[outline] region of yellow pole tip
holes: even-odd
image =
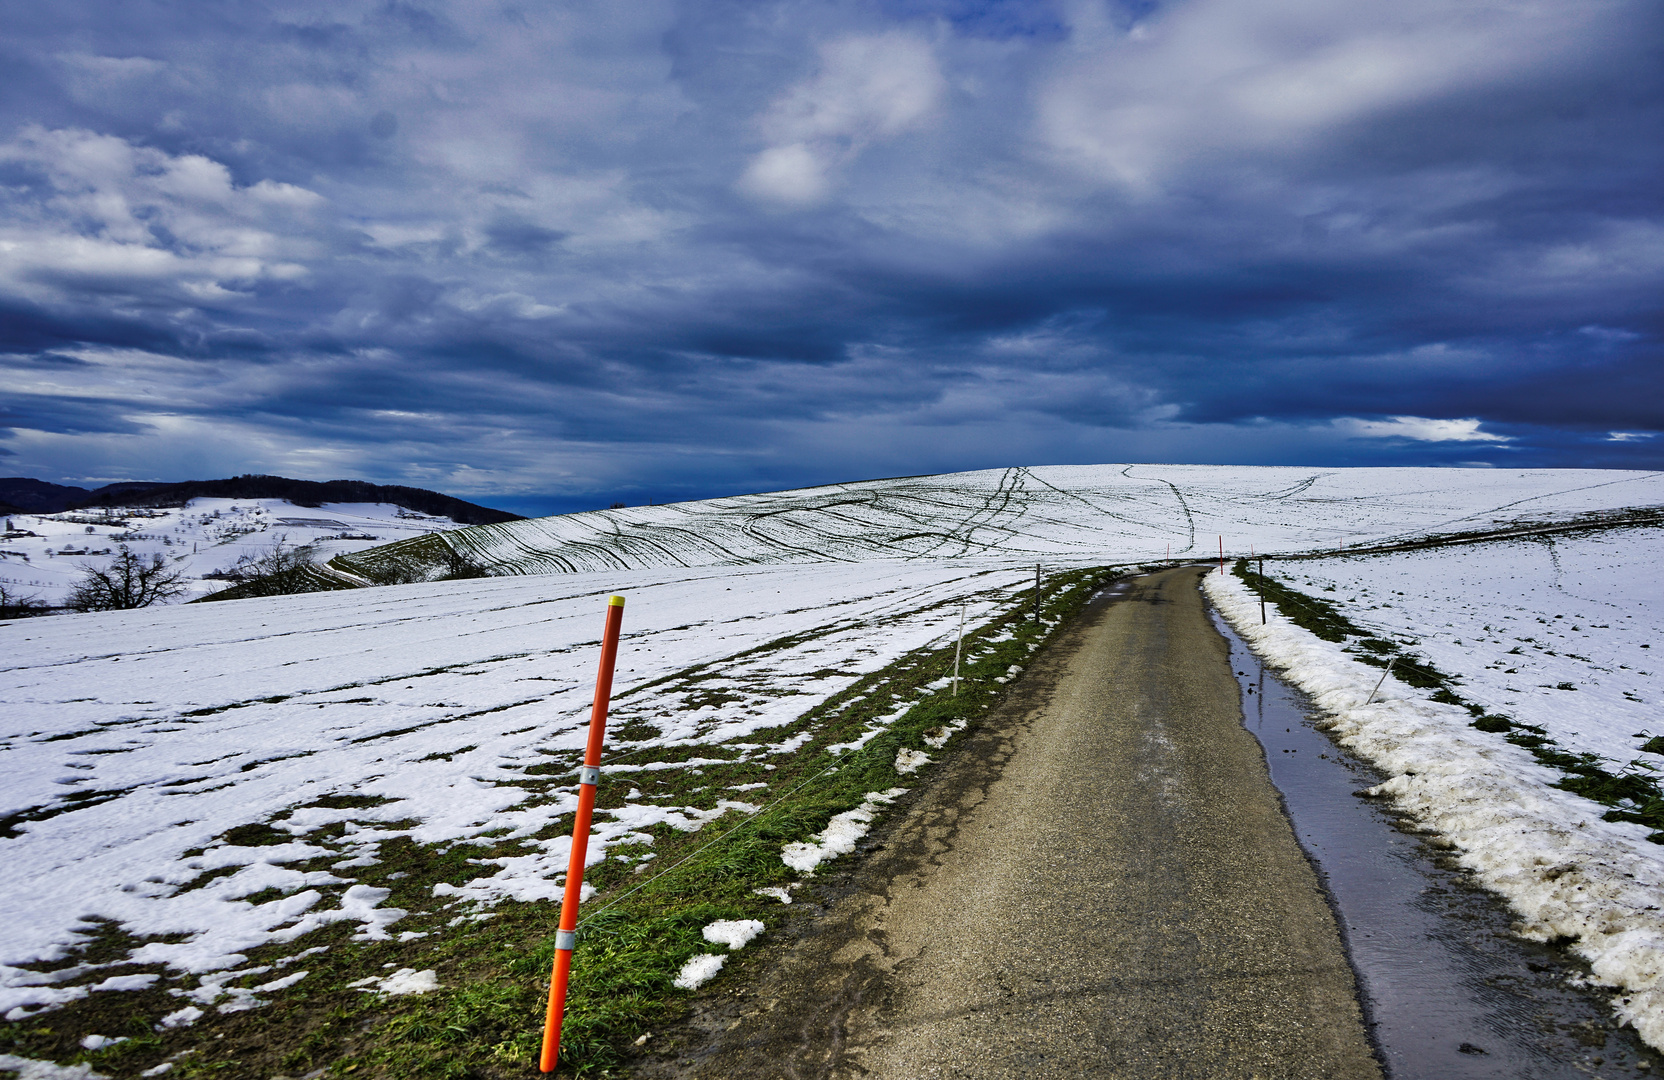
[[[620,595],[611,595],[607,604],[610,606],[622,607],[625,603],[625,598]]]

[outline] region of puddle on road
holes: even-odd
[[[1588,975],[1588,967],[1561,950],[1518,939],[1508,929],[1516,916],[1421,834],[1403,831],[1391,807],[1353,795],[1385,778],[1313,727],[1304,697],[1265,669],[1241,639],[1213,613],[1231,648],[1231,661],[1242,689],[1245,724],[1260,741],[1301,843],[1323,877],[1342,922],[1374,1039],[1394,1080],[1466,1080],[1664,1076],[1664,1056],[1649,1049],[1630,1028],[1617,1028],[1605,995],[1573,984]]]

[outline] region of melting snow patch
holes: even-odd
[[[774,897],[784,904],[791,904],[793,901],[790,890],[796,883],[791,884],[793,885],[761,887],[752,890],[755,895]]]
[[[303,970],[281,978],[260,985],[255,988],[258,992],[271,992],[284,989],[297,983],[308,975],[309,971]]]
[[[85,1049],[95,1051],[127,1041],[129,1037],[109,1037],[99,1034],[90,1034],[83,1037],[80,1041],[80,1045]]]
[[[923,740],[927,746],[936,749],[943,747],[952,736],[966,727],[967,721],[962,718],[957,718],[944,725],[933,729],[924,735]]]
[[[1388,677],[1381,700],[1365,705],[1380,673],[1275,613],[1261,626],[1258,600],[1236,578],[1210,574],[1203,585],[1208,596],[1243,638],[1332,718],[1327,725],[1341,743],[1392,774],[1375,792],[1387,794],[1431,831],[1441,834],[1456,847],[1461,863],[1523,916],[1515,931],[1533,940],[1569,939],[1602,984],[1619,988],[1613,1010],[1655,1048],[1664,1047],[1664,918],[1657,903],[1664,881],[1664,851],[1646,841],[1646,828],[1602,821],[1600,806],[1552,787],[1559,774],[1536,763],[1525,750],[1471,729],[1464,709],[1428,700],[1423,694]]]
[[[914,773],[923,766],[932,762],[930,756],[922,751],[903,748],[898,751],[894,765],[895,771],[899,774],[905,775]]]
[[[29,1059],[7,1054],[0,1054],[0,1070],[16,1071],[18,1080],[106,1080],[103,1074],[93,1072],[90,1065],[84,1063],[66,1067],[50,1062]]]
[[[786,844],[781,858],[789,867],[802,873],[812,873],[820,863],[853,851],[857,840],[869,830],[876,816],[876,806],[890,803],[909,789],[893,788],[883,792],[869,793],[858,808],[833,816],[826,828],[809,841]]]
[[[92,991],[112,991],[141,990],[149,987],[161,977],[155,974],[136,974],[138,975],[114,976],[110,977],[91,987]]]
[[[170,1029],[189,1026],[195,1023],[205,1013],[201,1008],[194,1006],[185,1006],[185,1007],[161,1017],[160,1026],[165,1029]]]
[[[677,987],[690,990],[696,989],[715,976],[723,966],[726,956],[721,954],[702,954],[690,958],[682,967],[673,984]]]
[[[378,992],[391,996],[420,994],[440,989],[435,969],[419,971],[409,968],[402,968],[385,977],[373,976],[346,984],[350,988],[360,989],[365,992]]]
[[[725,920],[711,923],[703,928],[702,935],[706,941],[715,944],[724,944],[735,950],[742,948],[765,930],[765,924],[759,920]]]
[[[868,728],[857,738],[848,742],[829,745],[826,749],[830,754],[839,755],[862,748],[871,740],[907,713],[913,707],[914,701],[908,701],[892,712],[875,718],[869,722]]]

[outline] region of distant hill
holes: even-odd
[[[92,492],[84,488],[54,484],[29,477],[0,478],[0,513],[12,514],[25,513],[56,513],[67,509],[78,500],[90,497]]]
[[[91,490],[25,478],[0,478],[0,513],[55,513],[87,507],[128,506],[181,506],[193,498],[284,499],[300,506],[316,507],[326,503],[386,503],[468,525],[495,524],[523,520],[520,515],[485,507],[426,489],[349,480],[318,482],[263,475],[244,475],[227,479],[173,483],[120,482]]]

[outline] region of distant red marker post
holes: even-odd
[[[570,972],[585,861],[599,774],[599,765],[616,659],[624,602],[623,596],[609,597],[600,664],[584,761],[580,771],[579,799],[573,826],[573,839],[561,913],[556,938],[556,948],[539,1070],[545,1073],[553,1071],[558,1063],[561,1030]]]

